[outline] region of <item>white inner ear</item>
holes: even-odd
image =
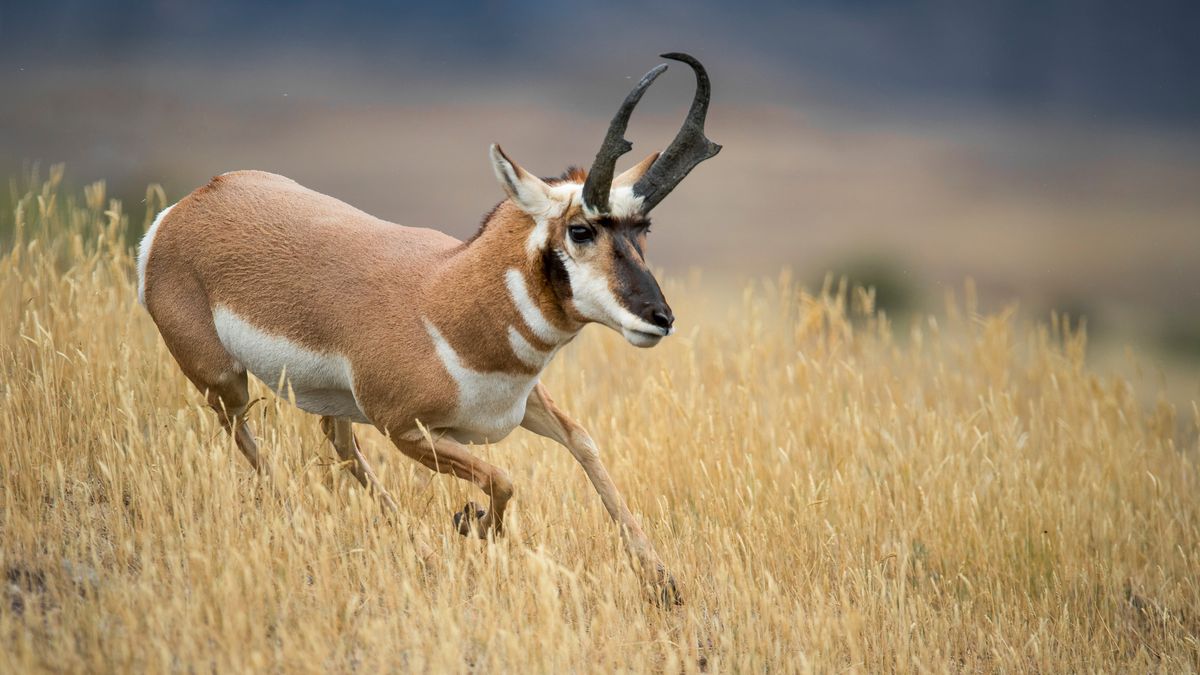
[[[493,169],[498,181],[507,194],[517,206],[537,220],[542,219],[562,209],[551,197],[551,188],[545,182],[510,162],[503,154],[497,145],[493,144],[489,150]]]

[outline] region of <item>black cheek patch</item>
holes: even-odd
[[[555,295],[561,300],[567,300],[573,298],[569,275],[557,252],[552,247],[548,247],[543,250],[542,258],[543,274]]]

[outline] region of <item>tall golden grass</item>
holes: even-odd
[[[809,295],[785,275],[734,289],[693,279],[667,284],[683,330],[654,351],[635,350],[609,331],[591,327],[551,368],[545,379],[562,404],[593,431],[613,474],[680,583],[687,604],[669,611],[649,603],[597,498],[567,451],[523,432],[478,451],[512,474],[517,490],[505,538],[481,543],[452,533],[450,514],[475,495],[471,486],[415,467],[372,430],[362,429],[366,451],[403,508],[392,523],[335,461],[314,419],[273,397],[253,409],[253,429],[286,487],[276,496],[260,483],[177,369],[137,300],[126,213],[96,183],[79,200],[60,191],[61,169],[18,190],[15,211],[4,215],[15,239],[0,258],[0,566],[0,671],[362,672],[863,671],[1195,671],[1200,668],[1200,494],[1197,405],[1180,413],[1165,403],[1146,409],[1131,381],[1100,378],[1088,369],[1085,336],[1062,321],[1027,325],[1012,310],[981,316],[969,296],[900,329],[872,309],[870,292],[830,288]],[[414,536],[436,550],[428,566],[413,555]],[[146,210],[161,206],[161,193],[151,190]]]

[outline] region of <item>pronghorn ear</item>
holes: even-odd
[[[533,216],[543,215],[550,210],[553,205],[550,195],[550,187],[542,180],[526,171],[507,157],[497,143],[490,146],[490,156],[493,169],[499,182],[512,201],[525,212]]]
[[[644,159],[636,165],[628,169],[619,175],[613,180],[612,187],[626,187],[631,186],[645,174],[658,158],[661,153],[656,151]]]

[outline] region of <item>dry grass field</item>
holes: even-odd
[[[1065,321],[1033,322],[1013,311],[980,314],[968,288],[941,313],[898,325],[872,310],[869,292],[832,287],[805,291],[785,275],[732,289],[694,278],[666,284],[682,330],[655,350],[635,350],[603,328],[589,328],[551,368],[545,380],[562,405],[592,430],[616,479],[678,580],[687,604],[667,611],[648,601],[596,496],[567,451],[523,432],[479,452],[511,473],[517,488],[504,539],[467,541],[452,531],[450,515],[475,494],[470,486],[417,468],[372,430],[362,429],[366,451],[403,508],[392,523],[334,460],[315,419],[268,395],[253,411],[253,427],[284,485],[277,495],[260,483],[173,363],[147,314],[137,304],[126,213],[95,184],[81,197],[60,193],[54,171],[0,217],[17,234],[0,261],[0,672],[598,672],[1071,671],[1192,672],[1200,669],[1200,490],[1197,406],[1146,405],[1146,384],[1095,375],[1085,360],[1086,336]],[[436,553],[426,564],[416,557],[414,537]]]

